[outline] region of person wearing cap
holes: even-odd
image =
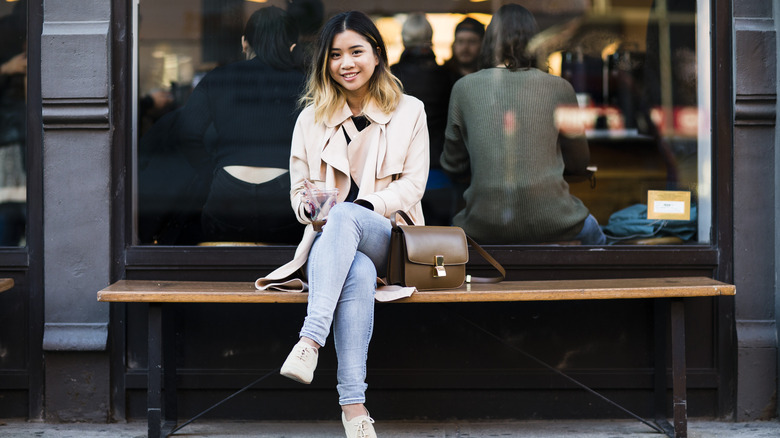
[[[452,57],[443,64],[450,71],[453,83],[458,79],[470,73],[478,71],[478,62],[482,43],[485,33],[485,27],[482,23],[475,19],[470,17],[466,17],[455,27],[454,39],[452,47]]]
[[[438,64],[432,48],[432,28],[424,13],[413,13],[408,15],[402,27],[403,52],[398,63],[391,66],[391,72],[402,82],[405,93],[419,99],[424,102],[430,141],[430,170],[422,205],[427,225],[450,225],[455,209],[455,194],[452,189],[452,184],[447,176],[442,170],[439,161],[443,147],[448,111],[449,95],[451,87],[448,71]]]

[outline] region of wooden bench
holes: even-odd
[[[683,299],[690,297],[711,297],[735,295],[735,287],[706,277],[531,281],[506,281],[495,284],[472,284],[453,290],[419,292],[393,303],[444,303],[635,299],[657,299],[668,298],[671,326],[672,379],[674,427],[666,419],[666,326],[656,327],[655,358],[655,404],[658,428],[646,422],[657,431],[678,438],[687,437],[687,410],[684,313]],[[307,293],[257,292],[252,282],[205,282],[121,280],[98,292],[98,301],[124,303],[148,303],[148,376],[147,413],[149,438],[157,438],[169,435],[177,423],[176,400],[176,377],[172,321],[164,316],[164,307],[177,303],[307,303]]]

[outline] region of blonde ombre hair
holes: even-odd
[[[329,74],[329,56],[333,39],[338,34],[347,30],[353,31],[361,35],[370,43],[379,62],[370,80],[366,99],[373,99],[383,112],[390,113],[395,110],[404,92],[401,83],[390,71],[385,44],[377,28],[371,19],[363,13],[358,11],[351,11],[337,14],[325,24],[318,38],[316,52],[310,70],[305,90],[300,102],[302,106],[313,106],[315,113],[315,121],[320,122],[324,120],[331,114],[339,110],[344,104],[346,98],[340,85]]]

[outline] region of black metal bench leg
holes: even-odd
[[[162,307],[161,303],[149,303],[148,312],[148,359],[147,406],[148,438],[161,438],[162,434]]]
[[[163,349],[162,353],[163,361],[163,419],[164,423],[163,428],[163,432],[167,435],[175,428],[178,421],[176,371],[176,340],[174,306],[163,304],[162,341]]]
[[[686,388],[687,382],[686,375],[684,302],[682,298],[673,298],[671,304],[671,326],[672,348],[673,403],[674,425],[674,430],[675,438],[687,438],[687,392]]]
[[[165,306],[161,303],[150,303],[148,310],[148,363],[147,404],[148,438],[160,438],[168,436],[175,426],[177,419],[176,394],[175,334],[174,325],[174,320],[170,306]]]
[[[667,419],[667,351],[668,341],[667,337],[669,325],[670,300],[667,298],[653,300],[654,310],[654,399],[655,423],[664,430],[665,434],[670,437],[674,437],[674,431],[672,426]]]

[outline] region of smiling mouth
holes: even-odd
[[[346,73],[348,74],[344,74],[341,76],[345,79],[351,79],[358,75],[358,73]]]

